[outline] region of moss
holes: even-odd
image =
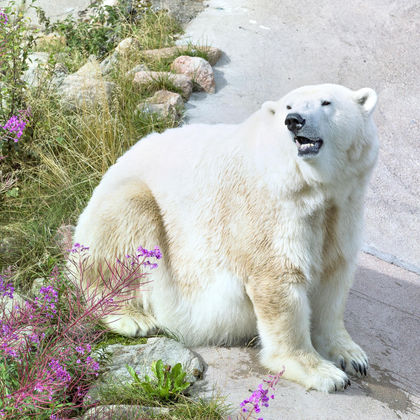
[[[126,337],[116,333],[111,332],[107,332],[102,336],[102,340],[97,344],[96,344],[95,348],[98,349],[104,348],[110,345],[119,344],[127,346],[141,344],[147,344],[147,337],[140,337],[132,338]]]

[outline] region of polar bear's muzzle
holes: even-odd
[[[306,156],[308,157],[312,155],[312,156],[318,154],[323,144],[323,140],[319,138],[313,139],[301,136],[297,136],[293,139],[297,147],[298,151],[298,156]]]
[[[293,112],[295,113],[290,113],[286,116],[285,123],[289,131],[291,131],[294,135],[294,141],[298,149],[298,156],[305,157],[309,157],[318,154],[323,144],[323,140],[321,138],[313,136],[314,132],[306,123],[306,119],[302,117],[299,113]],[[309,137],[305,137],[305,134],[311,136]]]

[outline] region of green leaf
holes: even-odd
[[[141,382],[141,380],[134,369],[134,368],[128,365],[125,365],[128,372],[131,376],[136,384],[142,383]]]

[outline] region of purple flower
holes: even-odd
[[[0,275],[0,295],[3,296],[7,296],[12,299],[13,297],[14,288],[10,282],[7,282],[5,277]]]
[[[0,24],[4,24],[3,25],[7,24],[8,20],[8,18],[6,14],[1,10],[0,11]]]
[[[89,247],[82,245],[79,243],[75,243],[71,249],[67,250],[68,252],[73,253],[80,253],[84,251],[89,250]]]
[[[23,133],[24,130],[28,121],[29,110],[23,110],[25,111],[20,111],[20,115],[18,116],[13,115],[6,123],[2,128],[10,133],[9,136],[15,141],[13,142],[18,142]],[[0,21],[1,19],[1,13],[0,15]]]

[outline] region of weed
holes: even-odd
[[[132,387],[140,386],[148,394],[161,400],[177,399],[181,393],[189,387],[190,383],[185,380],[186,373],[183,369],[181,364],[179,363],[172,367],[168,365],[164,365],[162,360],[159,360],[152,363],[151,369],[155,377],[151,379],[147,374],[144,380],[140,379],[135,370],[130,366],[125,365],[127,370],[133,379]]]

